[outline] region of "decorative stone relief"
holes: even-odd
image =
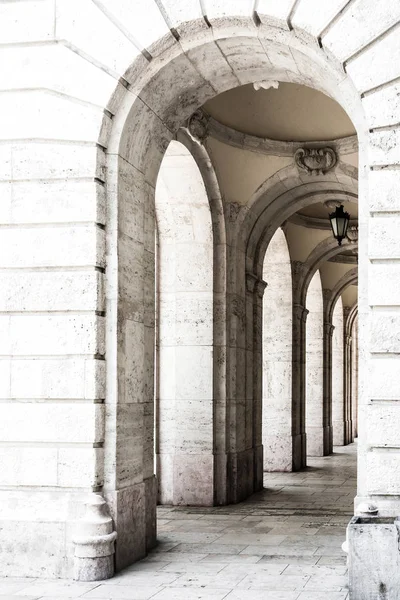
[[[324,174],[335,166],[337,159],[335,151],[332,148],[327,147],[323,148],[300,148],[295,152],[294,156],[296,164],[301,171],[305,171],[309,175],[315,176]]]
[[[210,117],[203,110],[199,109],[192,114],[189,118],[187,122],[187,127],[192,137],[203,144],[208,135],[208,125]]]
[[[271,88],[278,89],[279,85],[279,81],[271,80],[264,80],[253,83],[253,88],[257,91],[261,89],[265,89],[266,90]]]
[[[114,573],[114,544],[117,534],[113,529],[113,523],[108,511],[107,503],[99,494],[92,494],[86,504],[86,512],[83,518],[77,522],[76,530],[72,540],[75,545],[74,564],[74,579],[80,581],[96,581],[111,578]]]
[[[350,243],[354,243],[358,242],[358,226],[356,225],[350,225],[348,228],[346,236]]]
[[[324,206],[329,209],[333,209],[332,210],[338,207],[342,204],[342,202],[338,200],[331,199],[324,202]]]

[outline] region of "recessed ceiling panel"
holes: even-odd
[[[284,141],[318,141],[331,140],[356,134],[353,125],[346,113],[339,104],[324,94],[306,86],[288,83],[280,83],[278,89],[271,88],[255,90],[252,84],[241,86],[218,95],[204,105],[205,110],[213,117],[220,122],[243,133]]]

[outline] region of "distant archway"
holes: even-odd
[[[309,312],[307,317],[306,328],[306,423],[307,445],[307,455],[312,456],[324,456],[323,415],[323,298],[320,274],[318,270],[314,275],[309,285],[306,300],[306,307]]]
[[[280,227],[271,240],[264,258],[263,278],[267,283],[263,298],[263,398],[262,417],[263,431],[262,436],[264,451],[264,471],[292,471],[292,282],[290,258],[286,238]]]
[[[336,303],[333,313],[332,324],[334,327],[332,338],[332,416],[333,438],[333,445],[341,446],[345,444],[345,414],[344,379],[344,334],[343,330],[344,324],[342,300],[340,296]]]
[[[214,476],[213,381],[213,235],[210,208],[205,187],[196,162],[183,144],[174,140],[169,146],[162,162],[156,185],[155,206],[158,235],[157,264],[157,329],[156,438],[157,472],[159,485],[159,501],[163,504],[213,505],[214,496]]]

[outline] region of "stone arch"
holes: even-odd
[[[252,269],[258,273],[262,272],[263,258],[269,242],[276,229],[287,219],[302,208],[337,196],[345,201],[357,202],[358,190],[357,180],[343,174],[338,168],[322,177],[318,176],[306,176],[300,173],[294,164],[283,168],[265,181],[256,191],[238,220],[239,229],[239,238],[246,248],[247,258],[247,269]]]
[[[294,165],[289,165],[268,178],[255,192],[248,205],[239,214],[235,222],[235,240],[239,248],[234,256],[239,256],[246,265],[246,271],[262,278],[262,267],[265,254],[272,236],[279,226],[301,208],[336,197],[340,197],[351,202],[356,202],[358,191],[357,180],[346,175],[339,169],[322,177],[311,177],[302,175]],[[305,420],[305,366],[304,362],[305,342],[305,323],[306,313],[305,304],[306,290],[298,296],[308,267],[315,273],[315,259],[319,251],[311,259],[311,264],[306,267],[296,261],[292,261],[293,275],[293,359],[292,395],[293,403],[292,411],[293,451],[293,469],[297,470],[306,465]],[[323,245],[319,250],[324,254],[327,249],[334,255],[338,252],[338,245],[330,240],[327,244],[328,248]],[[253,397],[257,397],[257,366],[253,369],[255,381]],[[235,260],[238,267],[237,279],[239,284],[242,262]],[[246,330],[253,328],[251,321],[246,324]],[[243,252],[238,250],[244,246]]]
[[[272,239],[265,255],[264,264],[263,278],[267,283],[263,298],[263,400],[262,415],[263,423],[264,471],[291,471],[293,462],[292,451],[292,340],[292,282],[290,257],[285,235],[282,230],[278,229]]]
[[[352,285],[358,282],[358,268],[354,268],[349,270],[340,278],[332,289],[333,290],[326,290],[327,294],[324,312],[325,314],[325,319],[328,323],[332,323],[332,317],[336,302],[346,288],[350,285]]]
[[[213,256],[214,248],[211,212],[203,179],[195,161],[185,146],[173,140],[165,153],[157,179],[155,198],[155,212],[158,234],[156,281],[157,285],[157,317],[156,440],[158,491],[159,501],[163,504],[212,505],[214,501],[214,449],[213,338],[214,271]]]
[[[332,236],[321,241],[308,256],[303,268],[304,273],[301,284],[298,288],[299,298],[299,302],[303,304],[307,293],[308,286],[315,272],[323,262],[333,257],[347,249],[356,250],[358,249],[358,242],[349,242],[347,239],[343,240],[342,245],[339,246],[336,239]]]
[[[351,335],[355,319],[357,318],[358,312],[358,303],[355,303],[351,308],[347,316],[345,323],[345,330],[347,335]]]

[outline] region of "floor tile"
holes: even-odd
[[[304,471],[296,473],[264,473],[265,489],[247,500],[236,505],[222,507],[157,507],[159,530],[157,547],[143,560],[117,574],[114,578],[103,582],[83,583],[61,580],[41,580],[18,578],[0,578],[0,600],[61,600],[71,598],[109,600],[348,600],[346,556],[341,549],[347,524],[352,516],[356,469],[356,445],[335,449],[335,454],[328,457],[308,459],[310,466]]]

